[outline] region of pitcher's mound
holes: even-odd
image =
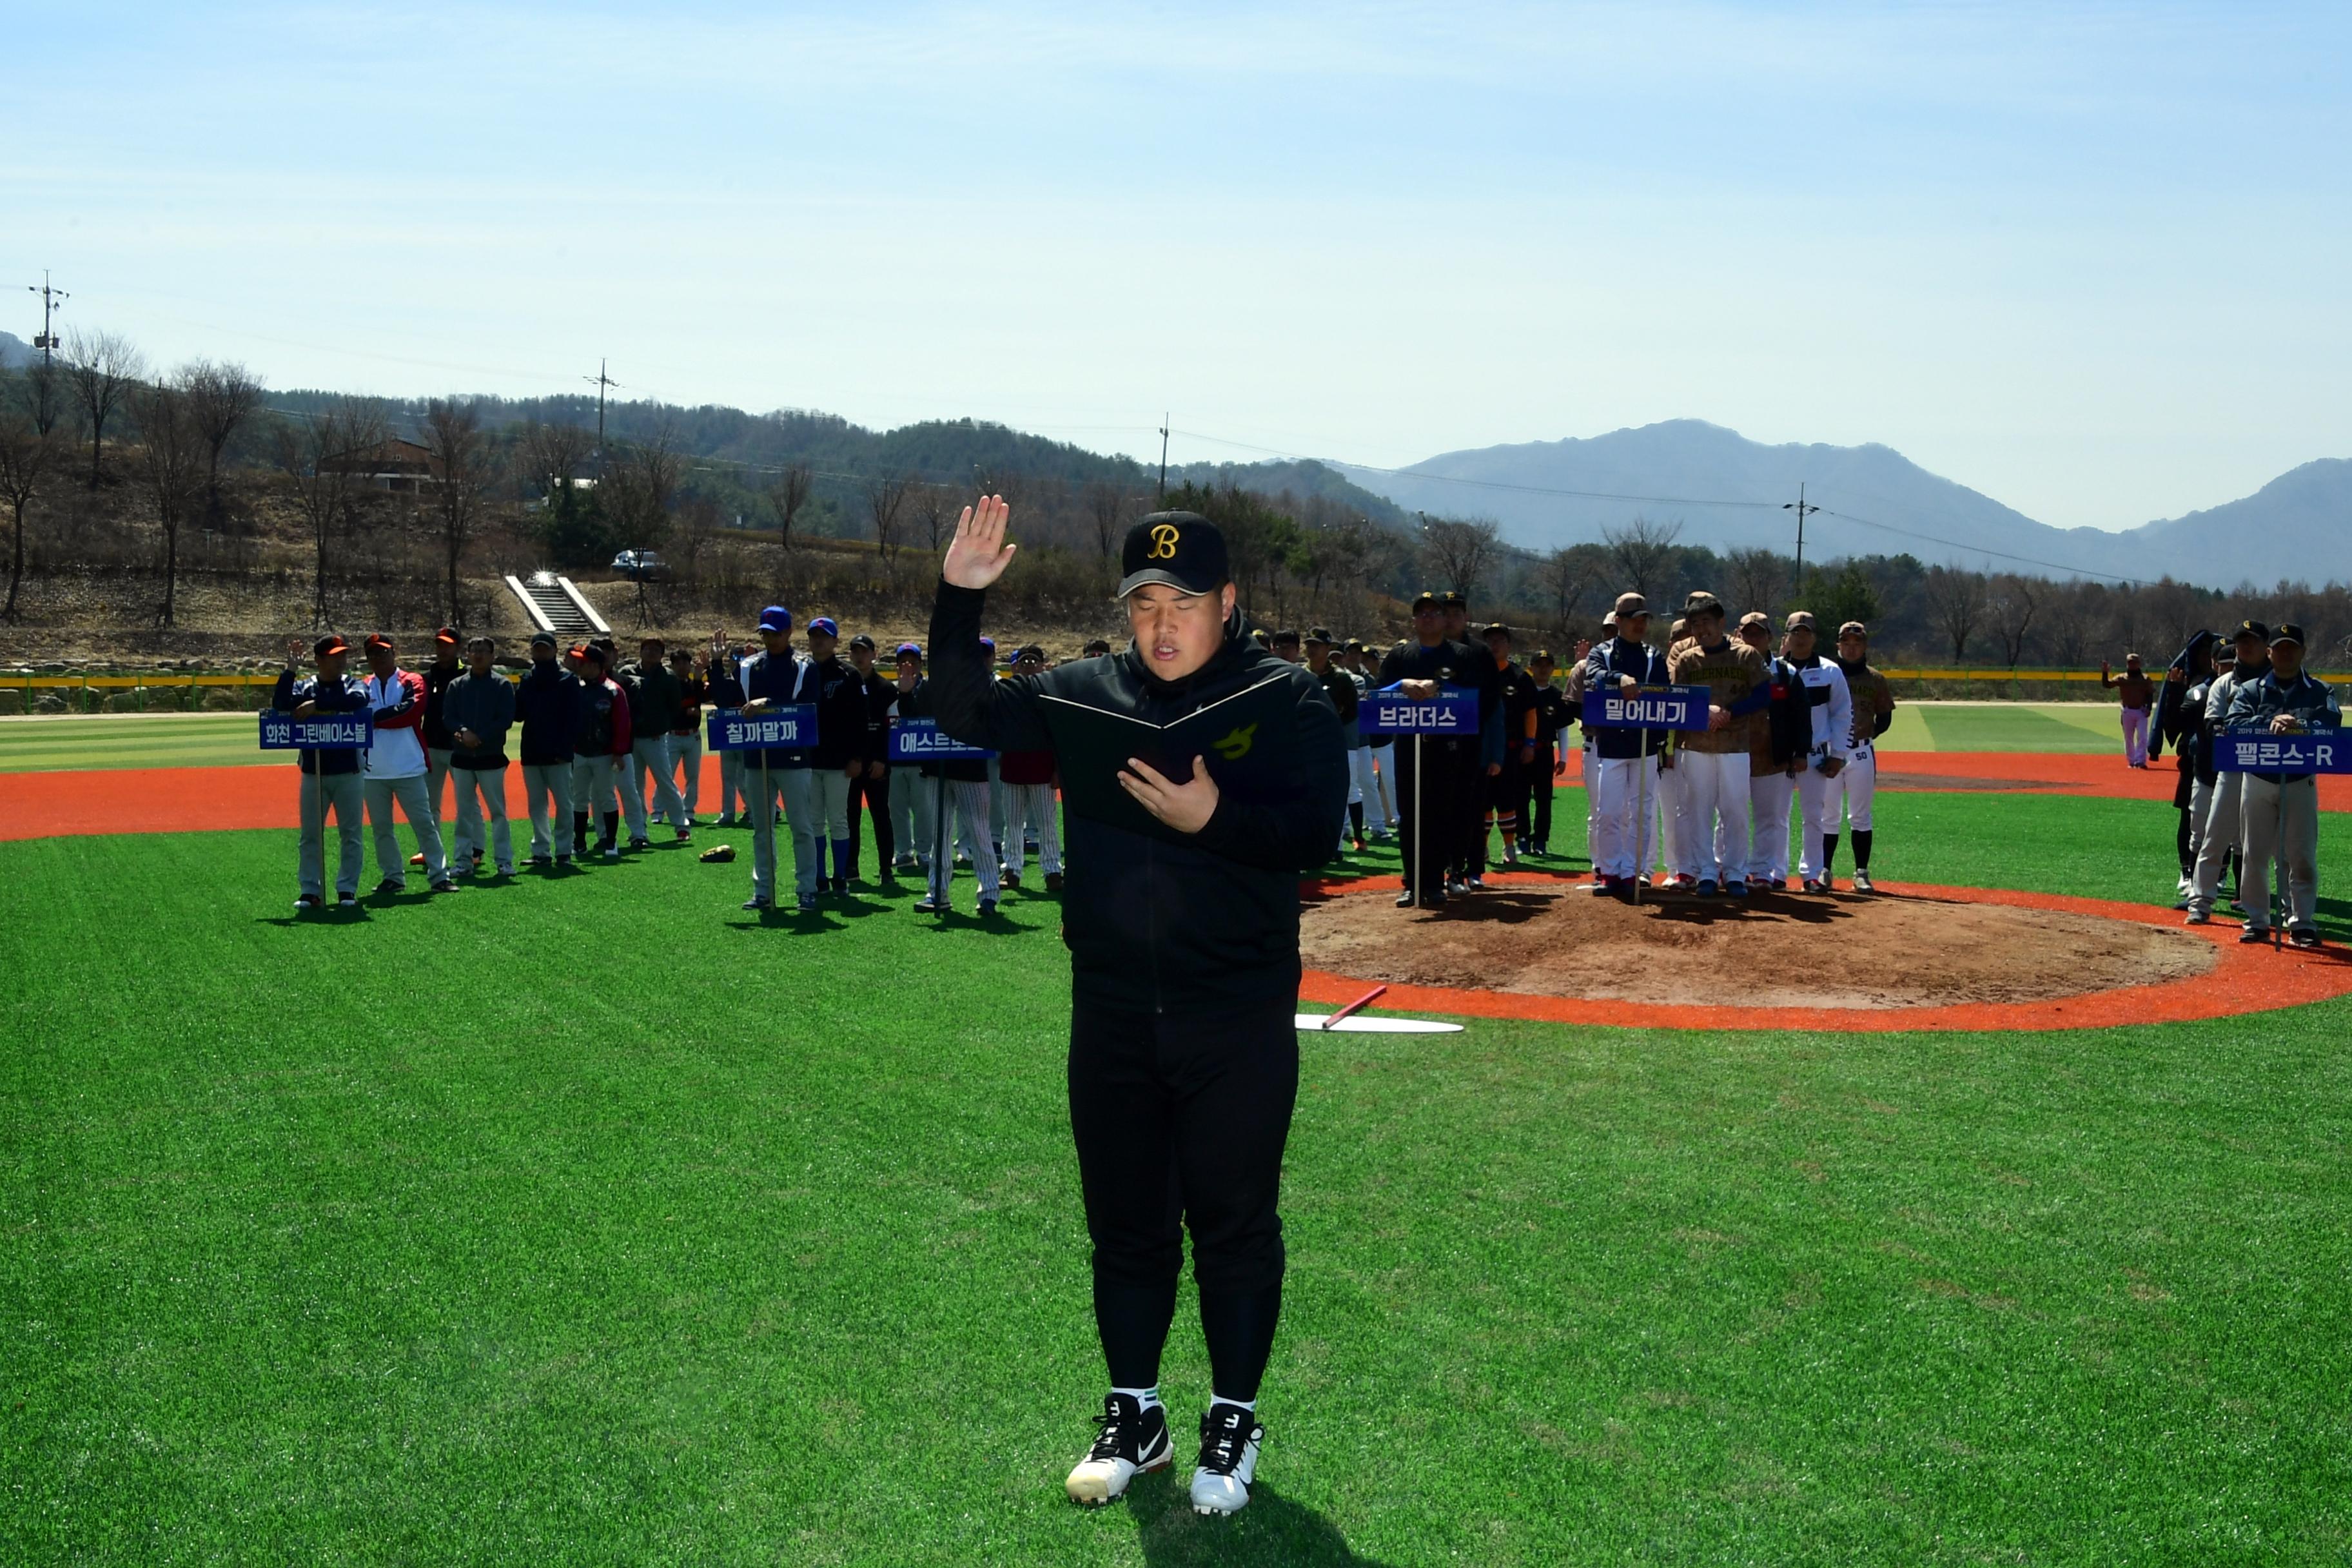
[[[1302,958],[1308,968],[1399,984],[1666,1005],[1874,1009],[2047,1000],[2200,975],[2215,966],[2216,946],[2186,932],[2073,912],[1911,896],[1759,894],[1744,900],[1666,898],[1640,906],[1577,890],[1519,885],[1454,900],[1440,913],[1394,909],[1392,893],[1343,895],[1308,905],[1302,917]]]

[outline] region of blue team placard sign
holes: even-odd
[[[773,707],[754,716],[737,710],[714,710],[708,721],[708,749],[714,751],[730,751],[811,748],[817,742],[817,710],[812,703]]]
[[[365,710],[318,715],[305,719],[278,710],[264,710],[259,716],[259,747],[263,750],[365,750],[373,743],[373,719]]]
[[[2214,738],[2213,754],[2216,772],[2352,773],[2352,737],[2340,731],[2284,735],[2255,729],[2252,731],[2224,731]]]
[[[937,721],[930,718],[908,718],[893,721],[889,732],[889,759],[893,763],[912,764],[939,760],[983,760],[998,755],[995,751],[966,744],[940,731]]]
[[[1703,731],[1707,727],[1708,689],[1696,686],[1642,686],[1631,699],[1622,694],[1622,689],[1588,689],[1582,700],[1581,722],[1589,728],[1647,728],[1677,731]]]
[[[1396,685],[1379,689],[1366,697],[1359,710],[1359,729],[1362,733],[1435,735],[1444,736],[1475,734],[1479,727],[1476,693],[1447,685],[1439,687],[1434,700],[1408,699]]]

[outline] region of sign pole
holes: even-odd
[[[1426,783],[1423,756],[1423,733],[1416,729],[1413,737],[1415,797],[1413,810],[1414,851],[1413,856],[1413,889],[1416,907],[1427,908],[1426,890],[1423,879],[1423,844],[1422,806]]]
[[[948,858],[948,834],[945,782],[943,765],[935,777],[935,841],[931,869],[935,915],[943,920],[948,911],[952,871],[951,862]]]
[[[1641,751],[1637,770],[1637,818],[1636,825],[1633,903],[1640,906],[1647,878],[1649,813],[1647,782],[1648,731],[1645,725],[1641,731]]]

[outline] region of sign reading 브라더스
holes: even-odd
[[[994,751],[961,742],[940,730],[935,718],[908,718],[892,721],[889,731],[889,762],[903,765],[942,760],[983,760],[998,755]]]
[[[364,750],[373,743],[373,719],[365,710],[318,715],[307,718],[272,710],[259,714],[259,750]]]
[[[1434,700],[1407,698],[1395,684],[1367,694],[1359,710],[1359,730],[1364,733],[1427,735],[1475,735],[1479,729],[1476,693],[1465,689],[1441,685]]]
[[[2276,772],[2291,773],[2352,773],[2352,735],[2341,731],[2322,731],[2300,734],[2275,734],[2262,730],[2230,730],[2216,735],[2212,743],[2216,772]]]
[[[708,722],[708,748],[712,751],[797,750],[814,746],[817,741],[817,710],[812,703],[777,706],[754,716],[735,709],[713,710]]]
[[[1643,686],[1631,697],[1623,696],[1622,689],[1588,689],[1582,700],[1581,722],[1589,728],[1643,728],[1684,731],[1701,731],[1707,727],[1708,689],[1698,686]]]

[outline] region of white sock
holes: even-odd
[[[1114,1387],[1109,1392],[1115,1394],[1123,1394],[1134,1400],[1141,1409],[1147,1410],[1161,1406],[1161,1402],[1158,1387],[1154,1385],[1147,1388],[1125,1388]]]
[[[1233,1399],[1213,1394],[1213,1404],[1233,1405],[1254,1414],[1256,1403],[1255,1399],[1245,1401]]]

